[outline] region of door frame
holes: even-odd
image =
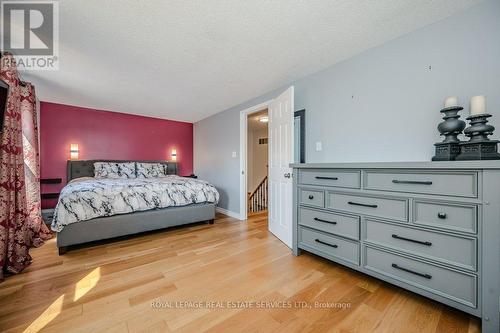
[[[306,156],[305,155],[305,143],[306,137],[305,139],[306,123],[306,117],[305,113],[306,109],[300,109],[302,110],[295,111],[294,114],[294,118],[300,118],[300,131],[299,142],[300,152],[298,157],[297,155],[299,162],[297,163],[305,163]]]
[[[247,147],[248,115],[261,111],[269,107],[273,99],[271,99],[259,104],[255,105],[244,110],[240,112],[240,220],[247,220],[247,206],[248,202],[247,197],[247,168],[248,170],[247,161]],[[271,148],[269,145],[269,151]]]

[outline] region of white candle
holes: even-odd
[[[475,96],[471,98],[470,103],[470,115],[472,116],[486,113],[486,97],[481,95],[482,96]]]
[[[446,108],[454,106],[458,106],[458,97],[454,96],[450,96],[445,99],[444,106]]]

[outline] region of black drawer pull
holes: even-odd
[[[349,201],[348,204],[351,205],[367,207],[372,208],[377,208],[378,206],[379,205],[371,204],[366,204],[354,202]]]
[[[431,185],[434,183],[431,181],[414,181],[396,180],[392,180],[393,183],[398,184],[405,184],[422,185]]]
[[[336,225],[337,223],[338,222],[325,220],[318,218],[314,218],[315,221],[319,221],[320,222],[332,224]]]
[[[324,180],[338,180],[338,177],[329,177],[319,176],[314,177],[317,179]]]
[[[446,213],[438,212],[438,218],[442,219],[446,219],[447,215]]]
[[[420,244],[428,246],[431,246],[432,244],[431,242],[425,241],[421,241],[412,239],[399,236],[395,234],[392,234],[392,238],[403,240]]]
[[[309,195],[308,197],[310,200],[314,199],[314,196],[313,195]]]
[[[334,248],[338,248],[338,245],[332,244],[325,242],[322,241],[318,239],[315,239],[316,242],[321,244],[329,246]]]
[[[431,275],[423,273],[421,273],[405,268],[398,266],[398,265],[393,263],[392,266],[393,268],[401,270],[415,275],[420,276],[427,279],[431,279],[432,277]]]

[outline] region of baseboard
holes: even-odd
[[[234,218],[241,220],[243,220],[242,219],[239,213],[234,212],[220,207],[216,207],[216,211],[220,213],[228,216]]]

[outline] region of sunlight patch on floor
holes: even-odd
[[[52,321],[62,312],[63,308],[64,300],[66,295],[62,294],[37,318],[24,330],[24,333],[34,333],[38,332],[48,325]],[[100,267],[97,267],[84,277],[77,282],[75,286],[73,301],[77,301],[85,295],[96,286],[101,277],[101,271]]]
[[[75,287],[74,297],[73,301],[76,301],[82,297],[95,287],[100,279],[101,276],[100,267],[98,267],[93,270],[86,276],[83,278],[78,282],[77,283]]]
[[[63,303],[65,295],[63,294],[52,303],[44,312],[25,329],[23,333],[35,333],[41,330],[61,313],[63,307]]]

